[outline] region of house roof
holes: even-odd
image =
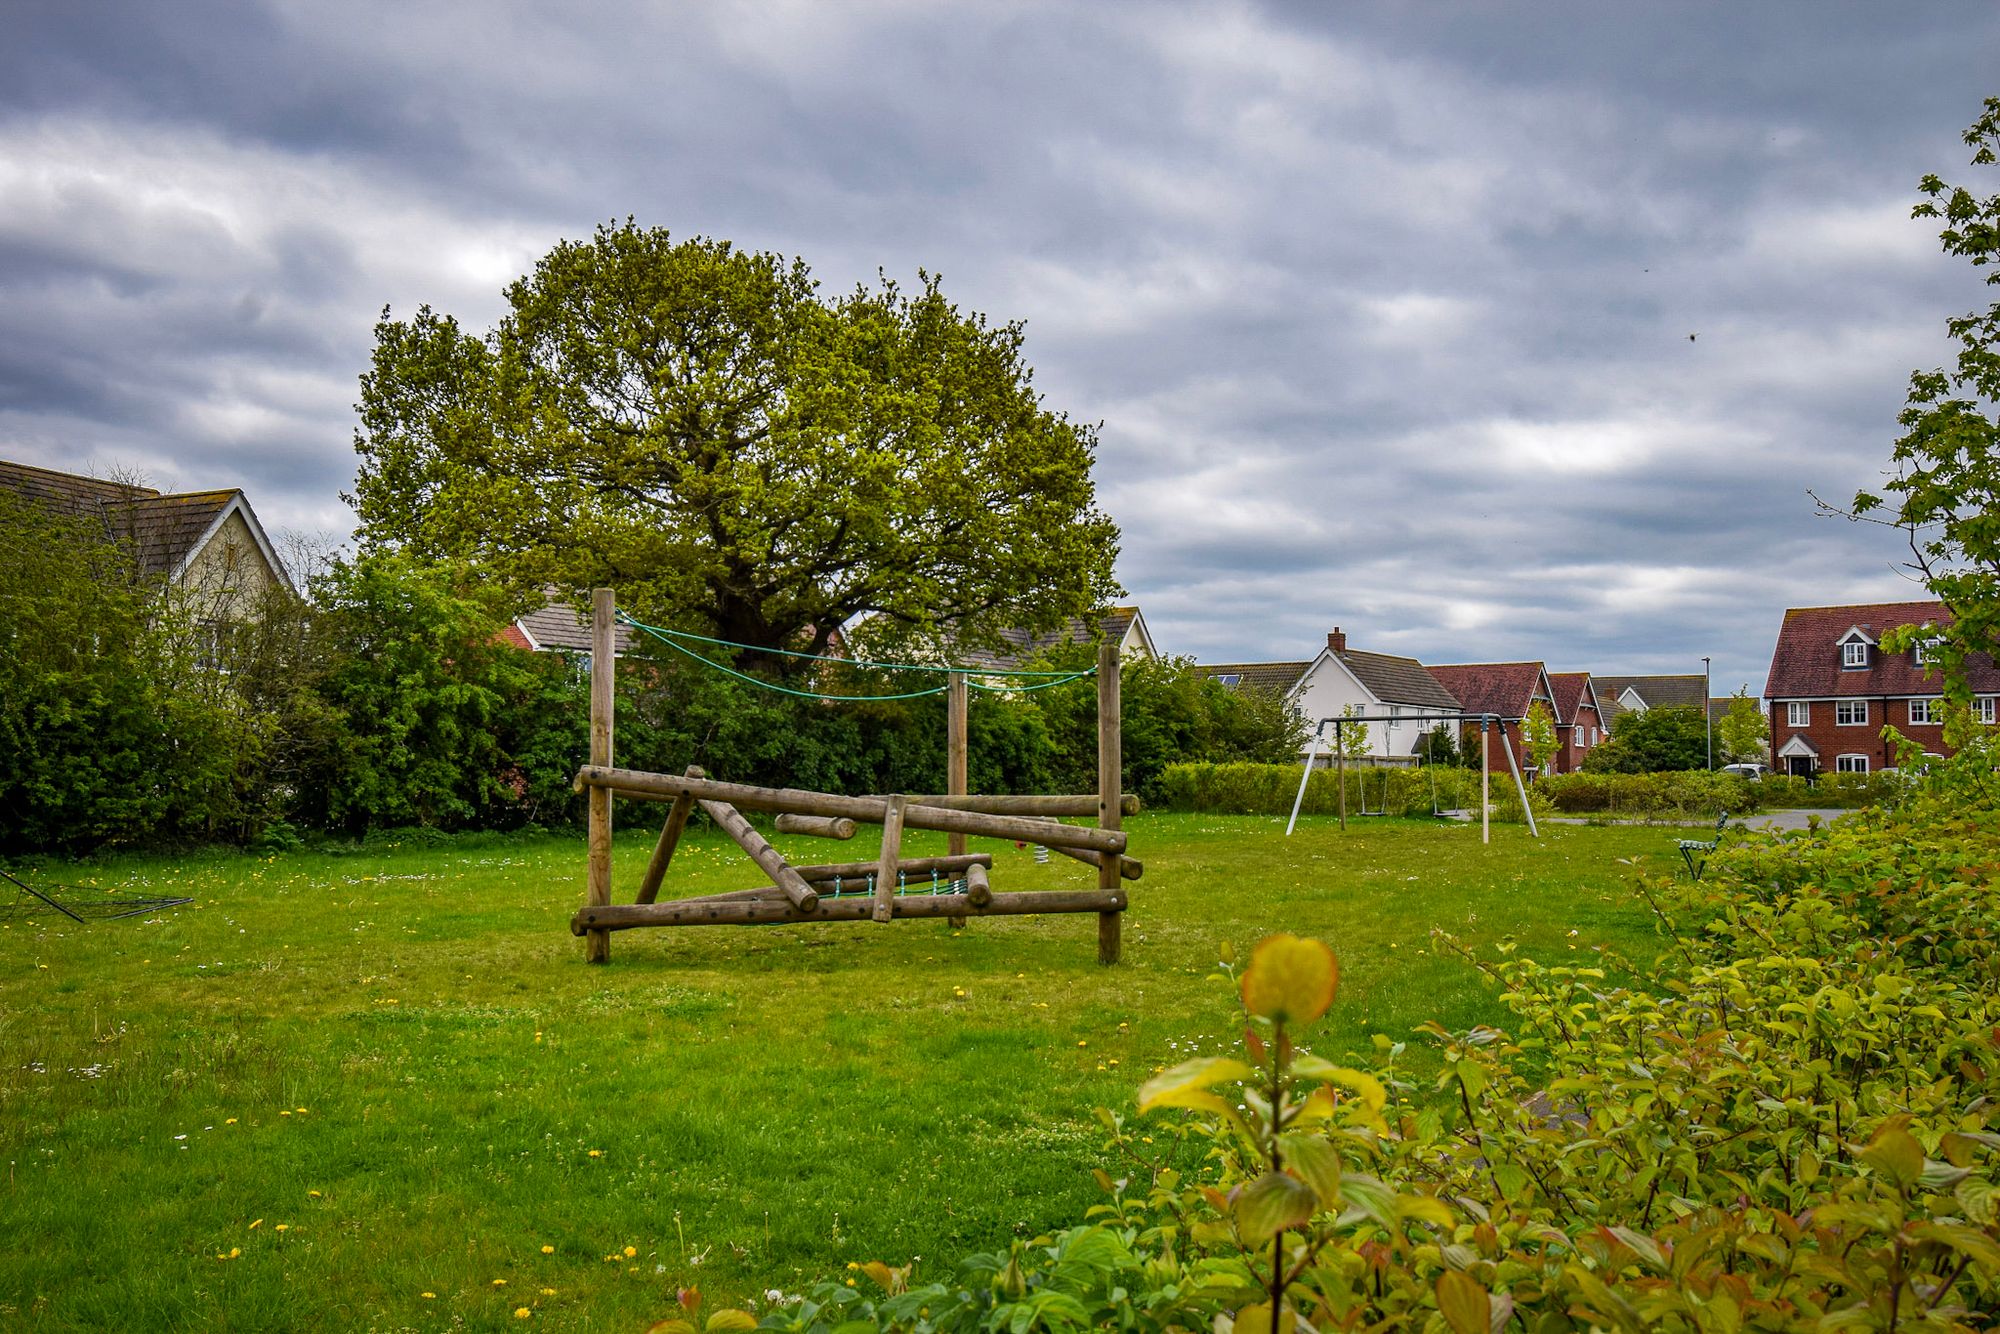
[[[1198,665],[1197,670],[1207,676],[1220,678],[1234,675],[1238,680],[1224,683],[1236,689],[1260,689],[1286,694],[1296,687],[1312,665],[1311,661]]]
[[[1376,699],[1386,703],[1434,708],[1457,712],[1460,708],[1459,701],[1417,659],[1357,650],[1339,650],[1333,654]]]
[[[1578,709],[1584,707],[1599,708],[1590,672],[1566,672],[1548,674],[1556,722],[1566,726],[1575,724]]]
[[[239,511],[276,578],[288,582],[288,577],[242,492],[234,488],[169,494],[135,484],[103,480],[0,460],[0,487],[63,514],[101,521],[108,537],[128,543],[143,574],[177,577],[233,509]]]
[[[1936,673],[1916,666],[1912,654],[1872,652],[1866,669],[1843,669],[1838,644],[1852,629],[1860,628],[1872,642],[1901,625],[1950,624],[1954,618],[1940,601],[1886,603],[1786,609],[1763,694],[1765,698],[1818,698],[1844,696],[1940,695],[1942,680]],[[1968,654],[1964,667],[1971,688],[1982,693],[2000,691],[2000,670],[1989,653]]]
[[[1005,648],[962,648],[952,644],[947,650],[947,658],[956,665],[1004,671],[1018,669],[1029,657],[1066,642],[1092,643],[1100,640],[1121,644],[1136,620],[1141,638],[1149,655],[1153,653],[1152,641],[1137,606],[1108,607],[1093,618],[1074,617],[1056,631],[1038,635],[1019,629],[1005,629],[997,632]]]
[[[1522,720],[1540,691],[1545,671],[1541,662],[1431,665],[1428,670],[1441,686],[1458,700],[1461,711],[1473,714],[1494,714],[1505,720]]]
[[[1707,682],[1701,673],[1688,674],[1608,676],[1599,674],[1593,678],[1600,700],[1614,699],[1629,689],[1635,692],[1648,708],[1685,707],[1702,710],[1707,694]],[[1618,712],[1627,711],[1620,705]]]
[[[526,638],[530,650],[542,652],[590,653],[592,647],[592,628],[590,620],[582,616],[567,602],[560,599],[559,591],[551,589],[546,592],[548,600],[543,606],[517,617],[514,624]],[[614,627],[614,652],[622,656],[629,651],[634,632],[630,626],[620,623]]]

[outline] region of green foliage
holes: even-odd
[[[1751,697],[1746,684],[1732,695],[1726,714],[1716,722],[1715,733],[1723,758],[1728,762],[1767,762],[1769,758],[1769,721],[1758,700]]]
[[[1698,770],[1707,768],[1707,725],[1701,709],[1690,706],[1670,706],[1620,714],[1611,738],[1588,751],[1582,767],[1586,773],[1648,773],[1679,770]]]
[[[1560,745],[1554,717],[1547,705],[1537,699],[1531,706],[1523,722],[1522,735],[1528,761],[1540,773],[1547,773],[1550,760],[1555,756]]]
[[[232,694],[198,662],[202,647],[193,624],[97,525],[59,515],[13,495],[0,495],[0,850],[89,849],[104,845],[231,836],[240,830],[250,797],[245,775],[256,762],[264,739],[256,720],[236,708]]]
[[[1019,1324],[1144,1330],[1428,1329],[1473,1334],[1502,1330],[1982,1330],[2000,1306],[2000,1022],[2000,755],[1984,742],[1916,782],[1905,805],[1785,837],[1752,836],[1716,855],[1705,881],[1644,883],[1674,947],[1647,973],[1608,958],[1550,966],[1519,957],[1508,943],[1491,962],[1434,933],[1496,984],[1516,1028],[1425,1026],[1440,1064],[1420,1083],[1399,1062],[1403,1044],[1382,1037],[1373,1070],[1345,1069],[1298,1047],[1298,1032],[1330,1004],[1339,976],[1329,951],[1286,936],[1265,941],[1242,976],[1243,1056],[1202,1055],[1157,1074],[1139,1090],[1140,1122],[1105,1113],[1124,1176],[1099,1175],[1113,1199],[1088,1222],[1018,1248],[1003,1280],[928,1289],[922,1304],[856,1303],[846,1316],[900,1330],[996,1328],[996,1297],[1099,1290],[1054,1280],[1058,1258],[1084,1246],[1103,1249],[1123,1303],[1059,1303],[1060,1319],[1020,1314]],[[817,1328],[786,1312],[765,1321],[773,1329]]]
[[[1047,631],[1113,597],[1117,529],[1093,504],[1094,431],[1042,406],[1022,354],[1023,328],[957,310],[929,274],[911,294],[889,281],[835,299],[822,296],[804,263],[697,237],[682,242],[629,222],[556,247],[507,291],[509,313],[482,338],[424,307],[410,321],[380,320],[372,369],[363,377],[356,496],[365,544],[476,564],[521,592],[610,584],[646,619],[763,647],[824,650],[839,627],[861,614],[918,631],[951,624],[965,642],[1005,626]],[[789,673],[795,665],[770,657],[758,665]]]
[[[1370,754],[1370,726],[1364,722],[1347,722],[1339,728],[1338,744],[1349,759],[1362,759]],[[1342,718],[1351,718],[1362,711],[1354,704],[1343,705]]]
[[[1772,806],[1777,789],[1767,786],[1769,780],[1752,782],[1733,774],[1695,770],[1654,773],[1581,773],[1553,776],[1537,781],[1534,792],[1554,810],[1566,814],[1615,814],[1640,817],[1680,817],[1711,819],[1724,810],[1738,815]]]
[[[336,646],[317,687],[333,733],[303,768],[295,810],[313,824],[359,836],[372,827],[500,828],[559,818],[575,804],[568,783],[588,750],[587,686],[560,656],[526,654],[499,639],[503,607],[484,586],[398,555],[378,554],[334,566],[317,587],[322,634]]]
[[[1947,330],[1960,346],[1952,367],[1914,373],[1900,423],[1905,431],[1891,453],[1895,474],[1882,488],[1887,497],[1863,491],[1854,498],[1853,514],[1887,513],[1888,521],[1908,531],[1916,568],[1929,588],[1954,614],[1953,626],[1923,634],[1940,639],[1934,653],[1945,675],[1947,697],[1962,703],[1970,696],[1959,667],[1968,653],[2000,650],[2000,301],[1947,321]],[[1944,253],[1964,258],[1976,268],[1989,268],[2000,256],[2000,193],[1982,197],[1927,174],[1919,186],[1925,199],[1914,207],[1913,216],[1944,221],[1940,237]],[[1963,135],[1976,167],[1993,167],[2000,144],[2000,98],[1988,97],[1982,115]],[[1884,640],[1885,651],[1909,648],[1910,635]],[[2000,271],[1990,271],[1982,281],[2000,285]]]
[[[1160,809],[1209,813],[1286,816],[1298,794],[1302,765],[1227,762],[1172,764],[1161,773],[1156,804]],[[1438,810],[1478,810],[1480,779],[1478,773],[1454,766],[1349,768],[1345,777],[1350,815],[1365,808],[1395,816],[1427,816]],[[1340,776],[1334,768],[1314,767],[1300,810],[1305,815],[1337,815],[1340,805]],[[1520,801],[1509,776],[1492,779],[1490,793],[1496,819],[1521,820]],[[1541,782],[1529,790],[1537,812],[1544,808]]]

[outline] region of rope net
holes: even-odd
[[[16,892],[5,902],[0,904],[0,920],[23,919],[55,913],[77,922],[104,921],[137,916],[194,902],[192,897],[137,895],[118,890],[98,890],[63,884],[32,885],[1,869],[0,879],[12,884]]]

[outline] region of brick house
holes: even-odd
[[[1606,739],[1607,732],[1595,685],[1589,672],[1550,673],[1548,679],[1553,701],[1559,747],[1549,766],[1553,773],[1569,773],[1578,771],[1589,750]]]
[[[1779,772],[1809,777],[1823,771],[1867,773],[1895,764],[1893,748],[1880,734],[1889,725],[1933,754],[1948,754],[1941,727],[1942,680],[1923,660],[1923,645],[1896,653],[1883,652],[1879,641],[1890,631],[1906,625],[1947,625],[1953,618],[1939,601],[1790,608],[1784,614],[1763,696],[1769,719],[1773,760]],[[1965,663],[1979,721],[1993,723],[2000,690],[2000,671],[1989,654],[1972,654]]]
[[[1540,702],[1559,720],[1549,676],[1541,662],[1432,665],[1427,670],[1458,701],[1464,713],[1497,715],[1524,775],[1531,770],[1521,728],[1534,703]],[[1502,774],[1509,772],[1506,751],[1489,731],[1486,749],[1487,771]],[[1479,725],[1470,722],[1462,726],[1476,737]]]

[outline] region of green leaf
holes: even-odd
[[[1900,1188],[1907,1189],[1918,1181],[1924,1171],[1925,1155],[1921,1143],[1899,1125],[1893,1123],[1883,1127],[1866,1147],[1858,1151],[1857,1158],[1891,1180]]]
[[[1258,943],[1242,978],[1241,994],[1247,1012],[1282,1023],[1308,1023],[1321,1017],[1332,1004],[1338,989],[1339,966],[1331,948],[1321,942],[1279,933]]]
[[[1162,1106],[1197,1107],[1204,1110],[1214,1110],[1209,1106],[1186,1100],[1184,1095],[1208,1090],[1218,1084],[1239,1081],[1254,1076],[1254,1069],[1242,1062],[1228,1057],[1199,1057],[1182,1063],[1148,1080],[1138,1093],[1139,1110],[1143,1113]],[[1210,1100],[1221,1102],[1211,1094]]]
[[[756,1328],[757,1319],[743,1310],[725,1309],[716,1312],[710,1316],[705,1325],[705,1334],[748,1334]]]
[[[1313,1189],[1301,1180],[1281,1172],[1268,1172],[1239,1189],[1233,1207],[1238,1226],[1248,1245],[1260,1245],[1284,1228],[1302,1226],[1310,1220],[1319,1205]]]
[[[1911,1235],[1927,1240],[1936,1241],[1971,1259],[1992,1273],[2000,1272],[2000,1244],[1985,1232],[1960,1224],[1921,1222],[1908,1229]]]
[[[1340,1204],[1341,1161],[1338,1152],[1330,1141],[1316,1134],[1295,1132],[1280,1136],[1280,1149],[1287,1167],[1311,1188],[1323,1210],[1337,1209]]]
[[[1296,1315],[1288,1309],[1281,1312],[1274,1331],[1269,1304],[1259,1304],[1239,1309],[1234,1321],[1233,1334],[1294,1334],[1296,1326]]]
[[[1438,1309],[1454,1334],[1489,1334],[1490,1301],[1487,1289],[1472,1275],[1461,1270],[1448,1270],[1438,1276],[1435,1288]]]

